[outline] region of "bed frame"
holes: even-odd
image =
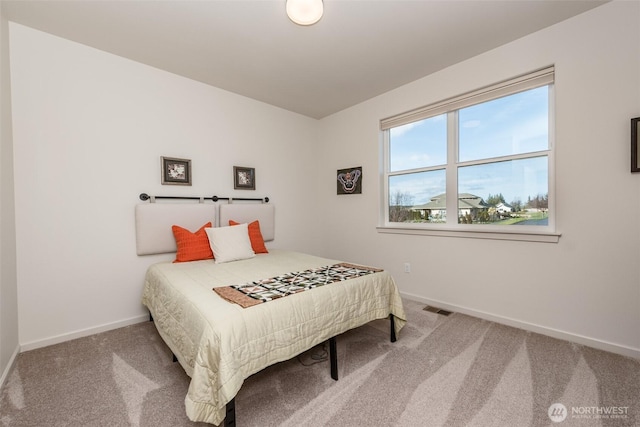
[[[229,218],[239,222],[250,222],[254,220],[259,220],[262,234],[265,241],[275,240],[275,206],[267,204],[270,198],[258,199],[243,199],[221,198],[214,196],[210,198],[198,197],[150,196],[143,192],[139,199],[151,203],[140,203],[135,206],[136,234],[136,246],[138,255],[146,255],[177,252],[175,241],[170,227],[178,222],[188,228],[195,230],[210,220],[214,226],[223,226],[228,224]],[[335,336],[328,340],[329,344],[330,375],[333,380],[338,380],[337,344]],[[223,423],[225,427],[236,427],[235,397],[226,404],[226,414]],[[198,200],[200,203],[156,203],[156,199],[181,199]],[[396,342],[395,321],[393,314],[389,314],[390,324],[390,342]],[[248,201],[259,201],[263,203],[242,203],[234,204],[233,200]],[[217,202],[223,200],[229,202],[218,206]],[[173,362],[179,360],[173,354]],[[209,199],[214,203],[204,203]],[[150,321],[154,321],[151,314]],[[215,222],[218,217],[220,222]]]
[[[330,375],[333,380],[338,381],[338,376],[337,351],[336,337],[329,338]],[[226,404],[226,415],[224,421],[224,427],[236,427],[235,398]],[[394,317],[391,313],[389,316],[390,322],[390,342],[396,342],[395,323]],[[175,356],[174,357],[174,361],[176,361]]]
[[[334,336],[328,340],[329,344],[330,376],[333,380],[338,381],[337,343],[336,342],[336,337]],[[231,401],[226,404],[226,413],[224,421],[224,427],[236,427],[235,401],[235,397]],[[390,324],[390,342],[396,342],[395,321],[394,314],[389,314]],[[172,353],[172,357],[174,364],[178,361],[177,357]],[[150,313],[150,321],[153,322],[153,318]]]

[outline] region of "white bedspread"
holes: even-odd
[[[260,254],[251,259],[220,264],[215,264],[212,260],[182,263],[158,263],[149,267],[145,280],[142,302],[150,311],[160,334],[192,380],[185,401],[187,414],[190,420],[219,424],[224,420],[225,406],[238,392],[246,378],[272,364],[289,359],[332,337],[376,319],[385,318],[391,313],[395,316],[396,334],[406,322],[406,317],[397,288],[390,274],[382,272],[327,285],[248,308],[243,308],[220,298],[211,288],[215,287],[241,284],[286,273],[334,264],[340,261],[326,259],[295,252],[271,250],[269,254]]]

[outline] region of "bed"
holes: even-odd
[[[218,425],[235,419],[234,399],[246,378],[272,364],[289,359],[325,341],[332,343],[332,376],[337,374],[335,363],[335,336],[376,319],[390,318],[392,340],[406,322],[402,301],[392,277],[388,272],[364,266],[346,265],[345,271],[352,268],[364,274],[348,276],[342,280],[296,292],[280,298],[267,298],[246,308],[221,296],[223,290],[272,279],[293,273],[307,272],[330,266],[345,265],[341,260],[328,259],[291,251],[270,249],[265,253],[258,253],[251,257],[225,262],[209,259],[186,262],[162,262],[151,265],[146,273],[142,301],[149,311],[160,335],[191,379],[185,402],[187,416],[193,421],[200,421]],[[241,227],[261,217],[264,225],[266,240],[273,239],[272,208],[265,209],[263,205],[250,205],[240,208],[221,205],[218,226],[227,224],[228,219],[237,218],[240,225],[235,233],[240,233]],[[200,224],[211,212],[194,220]],[[225,233],[236,227],[221,227]],[[142,204],[149,213],[155,209]],[[217,227],[214,219],[209,231]],[[199,207],[199,214],[208,209]],[[165,212],[158,215],[167,220]],[[208,234],[213,246],[213,234]],[[174,223],[184,221],[177,217]]]

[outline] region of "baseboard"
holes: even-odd
[[[401,291],[402,296],[408,299],[434,306],[451,311],[464,314],[525,330],[595,348],[629,357],[640,359],[640,349],[624,346],[617,344],[534,324],[465,307],[450,304],[440,301],[425,298]],[[0,380],[1,387],[13,364],[18,353],[48,346],[75,339],[80,338],[150,320],[149,316],[145,314],[123,320],[45,339],[22,344],[17,348]]]
[[[3,387],[6,380],[9,376],[15,364],[16,358],[20,351],[20,346],[18,345],[15,349],[6,367],[2,373],[2,375],[0,378],[0,388],[2,388]]]
[[[624,346],[617,344],[555,329],[510,318],[468,308],[450,304],[440,301],[425,298],[409,293],[401,292],[401,296],[411,300],[416,301],[441,308],[447,310],[464,314],[483,319],[529,331],[552,337],[610,352],[637,359],[640,359],[640,349]]]
[[[116,322],[101,325],[94,327],[81,330],[44,339],[21,344],[20,349],[21,352],[32,350],[72,340],[123,327],[149,320],[149,314],[144,314]]]

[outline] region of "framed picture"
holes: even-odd
[[[253,168],[233,166],[234,180],[234,189],[240,189],[255,190],[255,169]]]
[[[640,144],[640,117],[636,118],[632,118],[631,121],[631,172],[640,172],[640,152],[639,148]]]
[[[192,185],[191,176],[191,160],[187,159],[173,158],[161,156],[161,183],[164,185]]]
[[[346,194],[361,194],[362,190],[362,167],[351,167],[353,168],[343,169],[337,170],[337,195]]]

